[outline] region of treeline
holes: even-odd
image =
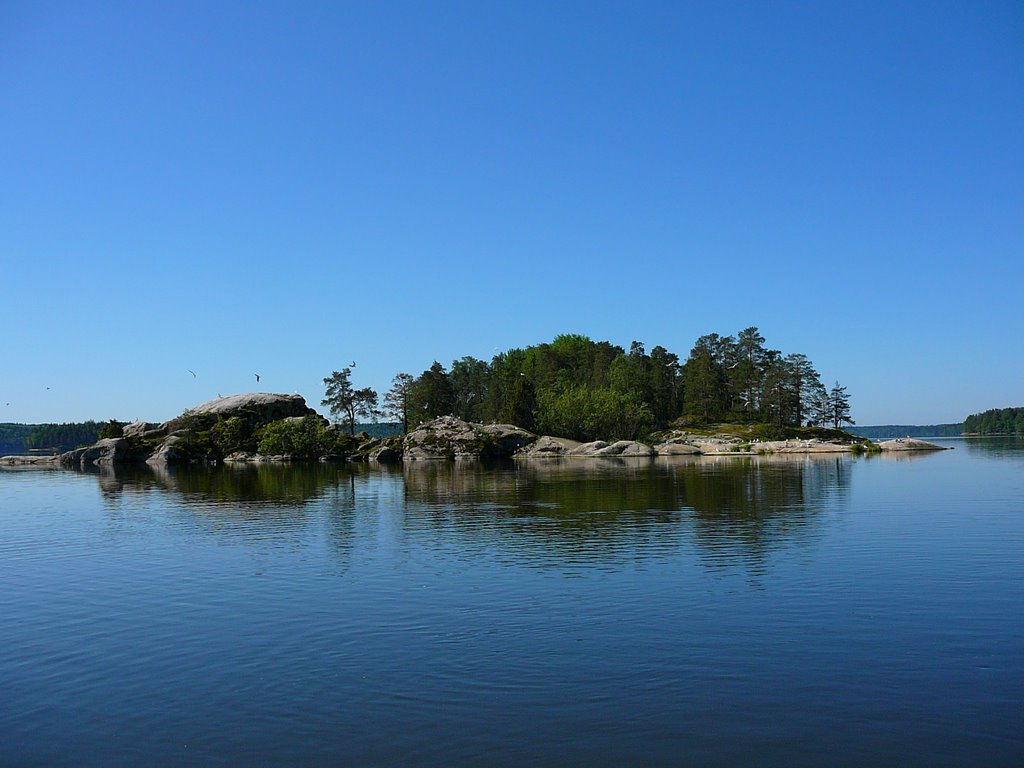
[[[81,423],[44,424],[16,424],[10,423],[0,424],[0,455],[25,453],[30,450],[40,450],[53,449],[59,452],[64,452],[79,447],[90,445],[98,439],[102,425],[92,420]]]
[[[0,426],[0,455],[15,454],[20,454],[26,452],[25,440],[34,428],[34,425],[19,424],[13,423],[2,423]]]
[[[60,452],[64,452],[95,443],[99,437],[101,429],[104,425],[94,420],[80,423],[47,424],[35,425],[24,441],[26,449],[54,449]]]
[[[949,424],[925,425],[884,425],[853,427],[847,431],[859,436],[874,440],[904,437],[959,437],[964,431],[964,423],[951,423]]]
[[[966,418],[963,425],[963,432],[967,434],[996,435],[1024,435],[1024,406],[1014,408],[991,409],[978,414],[971,415]]]
[[[648,351],[643,343],[634,341],[628,351],[617,345],[575,334],[559,335],[552,342],[504,352],[487,361],[467,356],[454,361],[448,370],[438,361],[418,376],[399,372],[379,409],[377,393],[370,388],[354,389],[349,367],[324,380],[328,393],[322,403],[354,429],[356,417],[393,416],[407,430],[438,416],[453,414],[468,421],[510,423],[538,432],[583,440],[639,437],[665,427],[681,417],[694,424],[724,421],[767,423],[780,426],[852,424],[847,390],[837,384],[827,391],[807,356],[768,349],[756,326],[732,336],[710,334],[699,338],[685,360],[660,345]]]

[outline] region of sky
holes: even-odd
[[[954,422],[991,407],[1024,406],[1024,5],[1018,2],[699,3],[675,2],[67,2],[0,0],[0,381],[0,422],[167,419],[208,398],[248,391],[298,392],[318,407],[325,377],[355,361],[352,383],[386,391],[394,375],[469,355],[481,358],[574,332],[628,347],[633,339],[686,356],[698,336],[758,326],[771,348],[808,355],[826,383],[846,385],[858,424]]]

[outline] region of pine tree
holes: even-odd
[[[401,421],[403,434],[408,431],[409,415],[409,399],[414,379],[409,373],[398,373],[393,380],[391,389],[384,396],[384,412],[393,416]]]
[[[348,422],[350,434],[355,434],[355,418],[359,415],[375,419],[378,399],[376,391],[369,387],[355,390],[350,381],[351,369],[347,367],[339,371],[334,371],[330,377],[322,379],[326,389],[325,398],[321,401],[321,405],[327,406],[334,419],[343,418]]]
[[[846,392],[846,388],[840,386],[837,380],[829,395],[829,410],[830,418],[833,423],[834,428],[839,429],[844,423],[855,424],[850,415],[850,407],[849,398]]]

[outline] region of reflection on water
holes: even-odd
[[[1024,450],[996,441],[950,441],[958,450],[890,462],[885,457],[809,456],[538,461],[495,465],[420,463],[393,469],[361,465],[263,466],[95,472],[0,472],[0,763],[16,765],[569,765],[820,765],[834,754],[846,765],[1020,765],[1020,683],[1024,676],[1024,563],[1021,559]]]
[[[994,458],[1010,458],[1019,457],[1024,450],[1024,436],[995,436],[993,437],[969,437],[937,441],[945,445],[965,450],[970,454],[977,456],[984,456]]]
[[[675,458],[655,461],[610,459],[559,459],[491,465],[476,463],[414,462],[400,468],[360,465],[266,465],[208,468],[106,470],[96,475],[105,505],[113,514],[129,499],[157,496],[176,515],[187,514],[207,523],[211,533],[237,533],[241,524],[263,535],[307,524],[322,511],[330,514],[333,525],[332,543],[347,548],[353,513],[370,503],[398,520],[402,535],[501,545],[505,555],[543,562],[584,563],[663,556],[692,541],[717,565],[742,564],[755,570],[770,551],[813,536],[818,515],[825,506],[842,506],[855,460],[846,456],[780,456],[770,457]]]

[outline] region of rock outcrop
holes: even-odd
[[[263,393],[248,393],[213,399],[184,411],[181,415],[162,424],[147,422],[134,422],[125,426],[122,437],[102,439],[93,445],[62,454],[59,458],[60,465],[77,468],[144,462],[153,466],[160,466],[203,459],[204,454],[198,453],[192,439],[195,435],[211,428],[220,419],[241,418],[243,434],[250,434],[262,426],[279,420],[299,420],[311,414],[321,418],[299,395]],[[282,457],[260,457],[249,461],[277,461]],[[243,461],[236,455],[232,460]]]
[[[202,416],[229,418],[233,416],[242,416],[252,429],[264,424],[293,417],[302,417],[308,415],[318,415],[315,410],[307,406],[303,397],[296,394],[292,395],[267,393],[246,393],[209,400],[185,411],[178,417],[160,425],[171,434],[192,418]]]
[[[537,458],[560,457],[568,456],[582,444],[577,441],[569,439],[549,436],[541,436],[531,443],[517,450],[514,455],[517,458]]]
[[[102,438],[92,446],[76,449],[61,455],[60,463],[65,466],[83,468],[91,466],[105,466],[131,463],[139,459],[139,451],[134,441],[122,437],[118,438]]]
[[[453,416],[444,416],[425,423],[406,435],[403,441],[403,459],[408,460],[422,460],[500,458],[511,456],[514,451],[536,438],[530,433],[509,425],[483,425],[470,423]]]
[[[649,457],[654,455],[654,450],[650,447],[637,441],[621,440],[610,444],[600,440],[581,444],[569,452],[568,456],[595,457]]]
[[[908,437],[879,442],[879,447],[883,452],[904,451],[938,451],[947,450],[946,447],[918,439]]]
[[[59,455],[10,455],[0,457],[0,467],[19,468],[19,467],[36,468],[42,468],[44,467],[53,468],[61,466]]]

